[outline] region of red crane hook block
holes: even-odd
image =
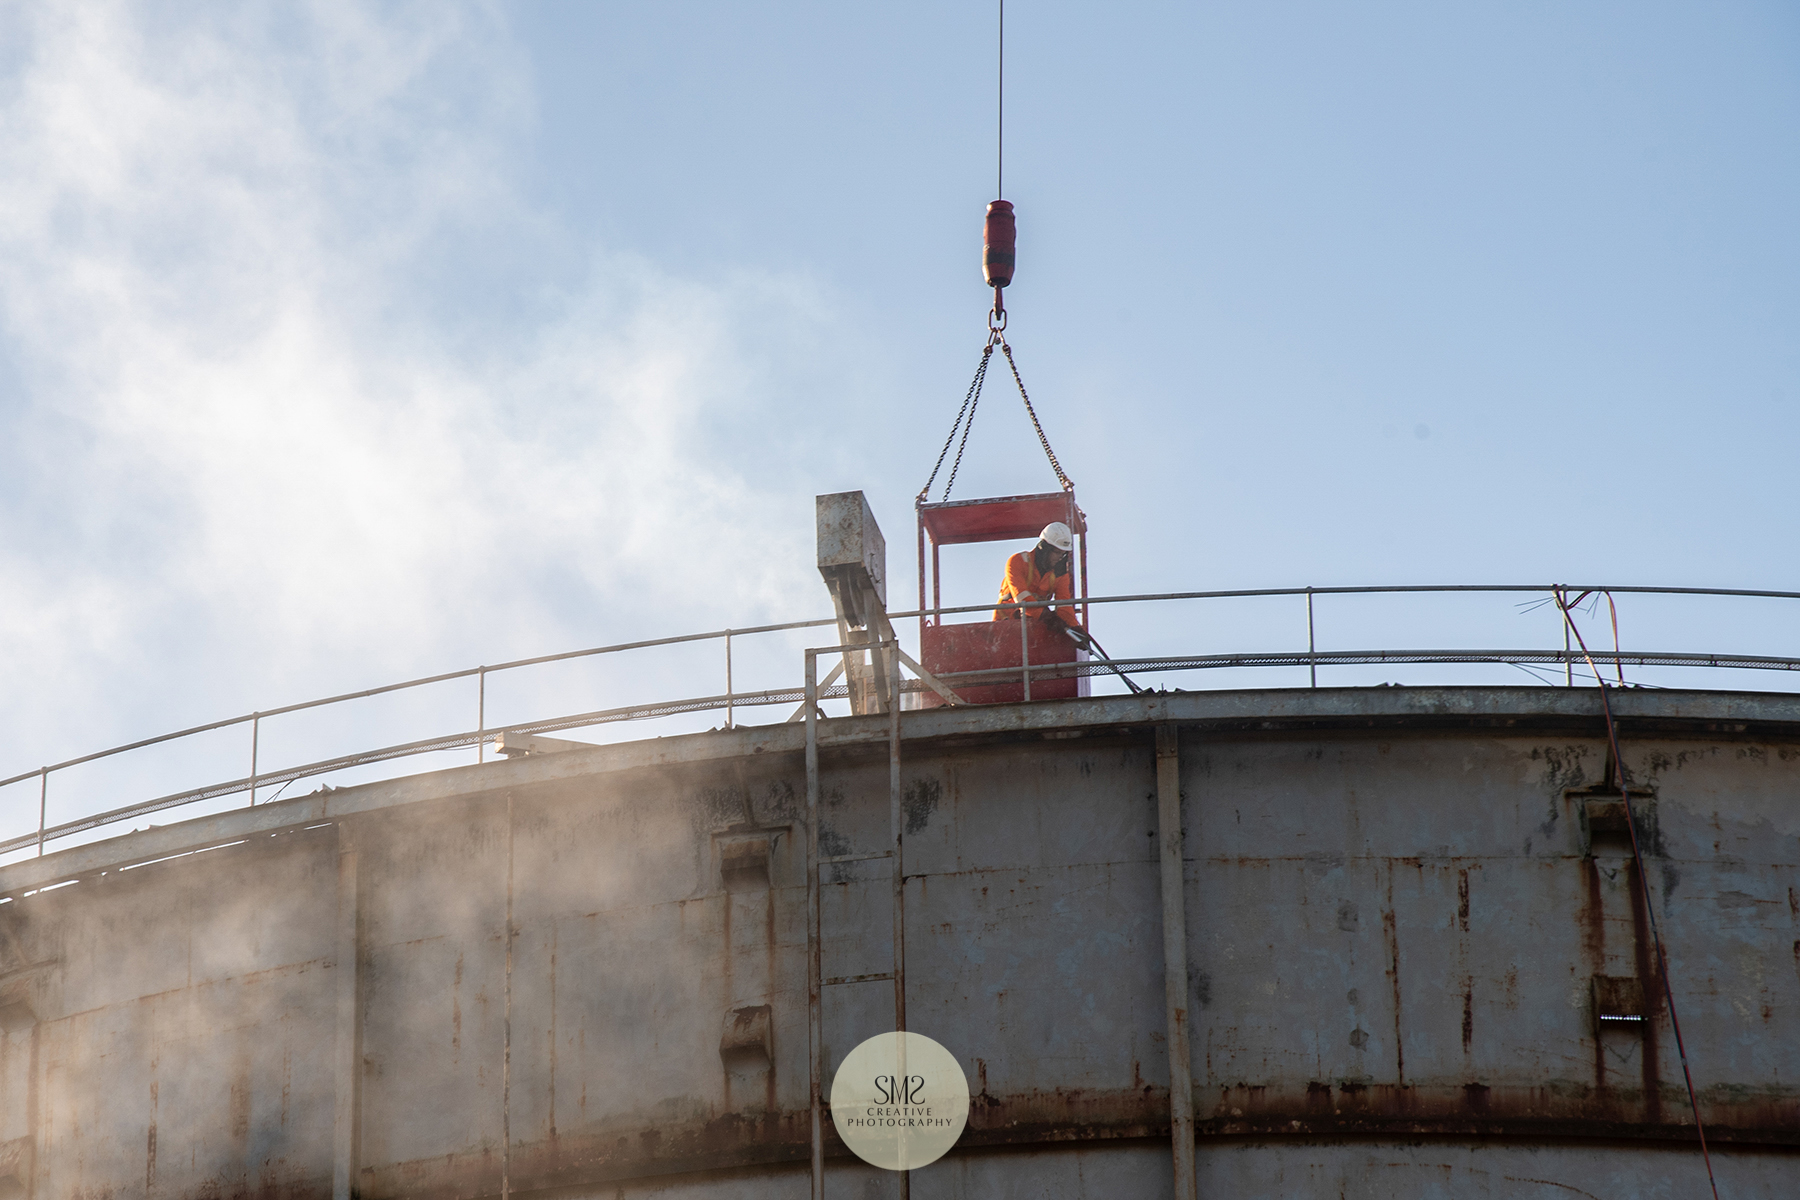
[[[996,200],[988,205],[984,233],[984,249],[983,262],[984,278],[988,286],[998,289],[1009,285],[1013,278],[1015,259],[1016,224],[1013,203],[1003,200]]]

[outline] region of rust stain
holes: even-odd
[[[1509,1182],[1524,1182],[1542,1186],[1557,1188],[1590,1198],[1590,1200],[1602,1200],[1594,1194],[1571,1185],[1549,1180],[1533,1178],[1506,1176],[1505,1180]]]
[[[462,1023],[462,1011],[460,1001],[460,990],[463,979],[464,965],[464,954],[459,950],[454,966],[452,998],[452,1063],[459,1061]]]
[[[719,894],[723,907],[722,931],[723,939],[723,962],[721,975],[722,1005],[728,1005],[732,1002],[734,994],[733,979],[734,957],[732,936],[733,932],[732,912],[734,905],[732,893],[728,890]]]
[[[1629,1137],[1692,1143],[1693,1129],[1679,1119],[1660,1122],[1622,1119],[1609,1103],[1597,1103],[1594,1094],[1565,1082],[1533,1087],[1497,1086],[1474,1082],[1456,1086],[1372,1084],[1353,1080],[1311,1081],[1302,1093],[1295,1088],[1233,1087],[1219,1088],[1212,1113],[1197,1112],[1203,1130],[1216,1134],[1368,1132],[1477,1135],[1539,1139],[1550,1136]],[[1800,1092],[1779,1097],[1712,1102],[1707,1119],[1709,1141],[1717,1127],[1720,1141],[1800,1146]]]
[[[149,1089],[150,1111],[147,1134],[146,1165],[146,1191],[155,1186],[156,1172],[157,1140],[157,1120],[159,1104],[159,1082],[153,1077]],[[154,1059],[151,1064],[152,1073],[156,1070],[157,1064]]]
[[[1647,882],[1638,872],[1634,863],[1628,863],[1626,868],[1630,873],[1635,966],[1646,1000],[1646,1009],[1652,1019],[1643,1022],[1642,1082],[1646,1122],[1654,1124],[1662,1120],[1657,1012],[1660,1008],[1663,995],[1659,973],[1653,964],[1653,950],[1645,905]]]
[[[776,913],[775,890],[772,883],[765,895],[765,915],[764,928],[765,938],[767,991],[772,995],[778,988],[777,968],[778,964],[778,945]]]
[[[734,906],[732,894],[728,888],[720,893],[716,893],[722,905],[722,967],[719,978],[720,987],[719,1000],[721,1007],[728,1006],[733,1002],[735,991],[733,984],[734,952],[732,938],[733,923],[732,912]],[[723,1071],[723,1107],[727,1112],[736,1108],[732,1085],[732,1072],[728,1069]]]
[[[1580,860],[1584,887],[1582,908],[1579,918],[1581,927],[1582,951],[1590,975],[1605,973],[1605,920],[1598,866],[1591,854]],[[1601,1038],[1597,1029],[1590,1032],[1594,1049],[1594,1088],[1603,1093],[1606,1086],[1605,1053]]]
[[[1490,1087],[1480,1084],[1405,1087],[1316,1079],[1302,1088],[1246,1085],[1211,1090],[1212,1111],[1199,1113],[1202,1136],[1441,1136],[1541,1140],[1547,1137],[1629,1138],[1691,1147],[1692,1130],[1676,1121],[1665,1124],[1620,1120],[1596,1105],[1591,1094],[1565,1083],[1535,1088]],[[803,1109],[663,1124],[654,1132],[620,1122],[515,1147],[512,1183],[520,1191],[588,1187],[606,1181],[806,1160],[809,1114]],[[1167,1136],[1167,1089],[1035,1091],[995,1095],[990,1090],[986,1062],[976,1060],[978,1086],[965,1145],[1053,1145],[1088,1140]],[[496,1155],[471,1152],[368,1169],[361,1179],[360,1195],[403,1195],[428,1200],[491,1194],[499,1184]],[[1745,1102],[1716,1100],[1708,1105],[1709,1130],[1719,1141],[1800,1147],[1800,1093]],[[231,1200],[322,1197],[330,1192],[315,1185],[270,1188],[267,1175],[256,1186],[217,1177],[196,1194]],[[828,1132],[828,1153],[836,1160],[846,1154]]]
[[[549,996],[550,1004],[549,1027],[547,1034],[548,1064],[548,1138],[553,1144],[557,1137],[556,1112],[556,1086],[558,1033],[557,1026],[557,925],[553,920],[550,924],[551,940],[549,964]]]
[[[251,1066],[247,1050],[241,1048],[236,1057],[235,1069],[229,1091],[230,1133],[233,1140],[243,1150],[247,1151],[250,1128],[252,1089]]]
[[[1405,1069],[1402,1033],[1402,1008],[1401,985],[1398,960],[1397,921],[1393,898],[1393,877],[1390,869],[1387,882],[1387,902],[1382,914],[1383,931],[1387,949],[1388,963],[1387,973],[1392,986],[1393,1002],[1394,1045],[1396,1062],[1396,1078],[1400,1085],[1405,1085]]]
[[[1465,1055],[1471,1052],[1473,1028],[1472,1003],[1473,990],[1472,977],[1466,976],[1464,981],[1462,1023],[1461,1028],[1462,1044]]]
[[[775,882],[772,878],[765,893],[765,917],[764,924],[766,961],[765,966],[766,987],[769,995],[773,996],[777,990],[778,978],[778,945],[776,913]],[[772,1046],[769,1064],[765,1079],[764,1112],[768,1114],[776,1113],[778,1107],[776,1063],[780,1060],[778,1051]],[[775,1037],[772,1029],[771,1040]]]

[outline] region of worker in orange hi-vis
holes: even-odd
[[[1059,617],[1071,628],[1077,625],[1077,615],[1071,602],[1073,594],[1070,566],[1073,541],[1069,527],[1060,521],[1045,526],[1035,547],[1012,555],[1008,560],[999,595],[999,604],[1030,604],[1035,601],[1050,601],[1055,607],[1032,606],[1020,609],[995,609],[994,620],[1005,620],[1025,614],[1052,619]]]

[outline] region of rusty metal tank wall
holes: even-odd
[[[1628,859],[1587,794],[1608,772],[1596,696],[1580,689],[1384,689],[1171,694],[904,714],[908,1023],[958,1054],[977,1095],[958,1150],[911,1179],[915,1198],[1161,1196],[1172,1194],[1154,749],[1158,726],[1178,730],[1200,1196],[1682,1196],[1705,1188],[1667,1015],[1653,988],[1645,1026],[1596,1027],[1593,977],[1642,978],[1649,969]],[[799,725],[659,739],[438,772],[194,820],[0,868],[0,1075],[0,1197],[467,1197],[511,1194],[599,1198],[803,1197],[808,1191],[805,810]],[[1779,695],[1619,693],[1627,769],[1643,800],[1650,881],[1671,951],[1684,1030],[1725,1195],[1791,1196],[1800,1142],[1800,701]],[[834,719],[821,725],[822,854],[880,851],[888,840],[887,718]],[[892,931],[887,859],[823,867],[823,975],[851,979],[886,972]],[[892,985],[875,978],[825,988],[825,1067],[892,1020]],[[848,1158],[830,1141],[827,1196],[889,1197],[896,1181]]]

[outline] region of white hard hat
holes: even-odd
[[[1061,522],[1052,522],[1044,527],[1040,534],[1040,540],[1062,551],[1071,551],[1073,544],[1071,531],[1067,525]]]

